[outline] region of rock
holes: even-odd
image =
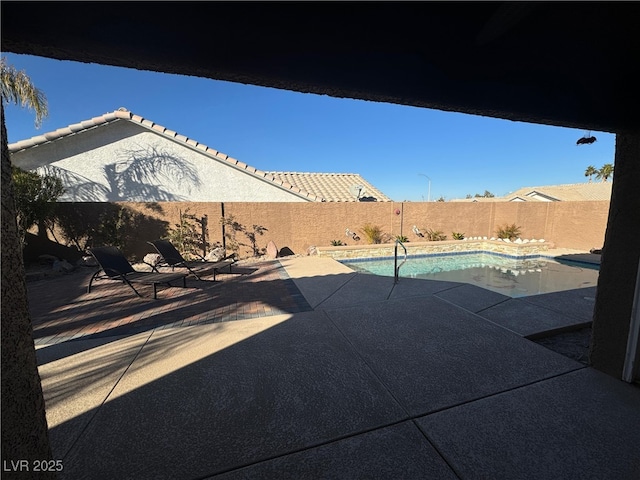
[[[508,238],[503,239],[504,242],[511,243],[511,240]]]
[[[317,254],[317,247],[313,245],[307,249],[307,255],[312,256],[318,255]]]
[[[278,255],[280,257],[291,256],[295,255],[293,251],[288,247],[285,246],[279,250]]]
[[[519,237],[513,242],[519,244],[523,243],[522,239]]]
[[[273,241],[269,241],[269,242],[266,249],[267,253],[267,258],[272,259],[273,259],[277,258],[278,254],[278,250],[274,242]]]
[[[223,247],[217,247],[213,249],[205,256],[205,260],[213,262],[216,262],[222,260],[225,256],[225,251]]]
[[[156,253],[150,253],[146,255],[145,255],[143,259],[143,262],[149,265],[155,266],[159,263],[160,263],[162,256]]]

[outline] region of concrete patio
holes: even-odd
[[[136,297],[130,289],[116,282],[98,281],[90,294],[85,293],[91,270],[29,283],[28,288],[54,458],[64,461],[60,478],[169,478],[192,479],[288,478],[571,479],[637,479],[640,471],[640,387],[621,382],[527,339],[590,324],[595,287],[515,299],[467,284],[404,279],[394,286],[392,278],[357,273],[329,258],[295,257],[244,265],[233,275],[220,275],[218,283],[187,280],[187,288],[159,288],[157,300]]]

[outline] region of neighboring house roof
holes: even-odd
[[[568,184],[530,187],[524,187],[501,197],[484,198],[484,197],[465,199],[456,199],[451,201],[464,202],[491,202],[518,201],[522,202],[527,201],[547,202],[562,201],[609,201],[611,197],[612,186],[612,182],[593,182],[591,183]]]
[[[275,178],[283,182],[294,186],[323,198],[328,202],[349,202],[358,201],[362,199],[374,198],[378,201],[393,201],[357,174],[343,173],[308,173],[286,172],[266,172]]]
[[[203,154],[224,162],[231,167],[241,170],[251,175],[259,177],[308,201],[326,202],[336,202],[359,201],[349,193],[349,187],[354,184],[364,185],[363,195],[375,197],[379,201],[392,201],[357,174],[306,173],[266,172],[257,169],[214,149],[133,113],[122,107],[115,111],[34,137],[7,145],[11,154],[16,153],[108,124],[119,121],[128,121],[139,125],[179,143],[199,151]]]
[[[520,198],[526,201],[606,201],[611,199],[612,182],[594,182],[586,183],[557,185],[533,187],[524,187],[503,197],[511,201],[516,198]]]

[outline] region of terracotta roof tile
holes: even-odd
[[[357,200],[350,192],[350,188],[355,185],[363,185],[361,196],[366,197],[374,197],[378,201],[393,201],[357,174],[341,173],[310,173],[288,172],[267,172],[272,177],[323,199],[323,201],[332,202],[352,202]]]
[[[225,162],[231,166],[245,171],[251,175],[269,180],[276,185],[295,193],[300,197],[313,201],[344,202],[352,202],[356,200],[350,192],[350,187],[357,185],[363,185],[362,196],[373,197],[380,201],[392,201],[357,174],[324,173],[268,172],[264,172],[237,160],[225,154],[169,129],[155,123],[139,115],[133,114],[122,107],[115,111],[37,136],[10,144],[8,149],[12,153],[33,147],[116,121],[126,120],[138,124],[155,132],[191,147],[197,149],[219,161]]]

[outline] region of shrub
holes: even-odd
[[[199,217],[189,213],[188,209],[183,213],[180,209],[179,214],[179,222],[169,229],[166,237],[188,260],[202,258],[206,255],[211,245],[208,241],[207,216]]]
[[[508,239],[513,240],[519,237],[521,233],[520,227],[515,224],[506,224],[497,228],[496,234],[498,238],[504,239]]]
[[[362,227],[361,231],[366,238],[369,244],[378,244],[382,243],[383,237],[383,233],[381,227],[377,226],[367,223]]]
[[[464,233],[456,232],[452,232],[452,238],[455,240],[462,240],[465,238],[465,234]]]
[[[107,203],[96,209],[73,208],[73,204],[67,204],[59,205],[56,216],[56,222],[60,230],[61,235],[67,245],[74,245],[83,253],[89,248],[102,245],[114,246],[124,251],[135,241],[136,233],[136,225],[140,222],[142,215],[133,211],[128,207]]]
[[[64,188],[60,179],[49,175],[40,175],[36,172],[26,171],[14,166],[12,170],[12,178],[14,185],[14,194],[18,231],[18,235],[24,247],[26,232],[36,224],[43,227],[50,227],[55,217],[56,201],[64,192]]]
[[[427,229],[425,235],[429,241],[442,241],[447,239],[446,235],[444,235],[442,231],[433,230],[431,229]]]
[[[341,240],[332,240],[331,243],[332,246],[342,246],[346,244],[343,244]]]
[[[407,236],[403,235],[399,235],[395,237],[395,240],[399,241],[403,243],[405,243],[409,242],[409,240]]]

